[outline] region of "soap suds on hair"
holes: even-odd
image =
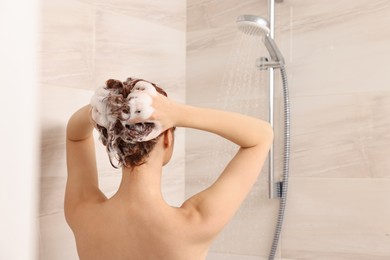
[[[128,155],[133,150],[128,147],[135,147],[139,144],[144,143],[148,143],[154,140],[153,143],[147,145],[148,149],[146,151],[153,148],[155,140],[162,132],[162,127],[159,121],[147,120],[153,115],[154,109],[152,105],[154,96],[158,94],[156,88],[161,94],[166,95],[165,91],[150,82],[144,80],[133,78],[129,78],[124,83],[111,79],[106,82],[106,86],[97,89],[91,99],[90,103],[92,107],[92,119],[96,122],[98,130],[100,134],[100,140],[106,147],[112,165],[117,168],[112,162],[113,158],[117,159],[119,163],[128,166],[126,161],[130,161],[130,165],[138,165],[136,161],[141,161],[149,153],[140,151],[140,155],[135,156],[139,159],[130,160]]]

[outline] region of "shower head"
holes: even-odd
[[[239,30],[245,33],[250,35],[263,36],[262,38],[267,49],[273,61],[280,62],[281,65],[284,65],[284,59],[275,42],[270,36],[270,28],[268,20],[258,16],[252,15],[241,15],[236,20]]]
[[[265,19],[261,17],[253,15],[241,15],[236,20],[238,28],[243,32],[247,34],[253,34],[259,36],[265,36],[269,34],[270,33],[269,22]]]

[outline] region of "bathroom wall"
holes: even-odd
[[[390,41],[389,32],[390,18],[386,15],[390,10],[388,1],[349,0],[340,2],[292,0],[276,5],[276,40],[286,59],[290,86],[292,125],[291,175],[286,218],[277,256],[283,259],[388,259],[390,255],[390,162],[386,159],[390,151],[389,121],[390,101],[389,77],[386,70],[389,66]],[[63,199],[66,177],[65,152],[65,128],[68,118],[75,110],[88,102],[93,90],[109,78],[124,79],[129,76],[143,77],[162,85],[173,99],[191,104],[213,107],[221,91],[220,87],[224,72],[229,65],[229,57],[237,42],[237,32],[234,21],[243,12],[267,16],[267,0],[191,0],[185,1],[55,0],[43,0],[40,34],[41,48],[39,53],[41,97],[41,151],[39,259],[77,259],[73,236],[63,217]],[[235,217],[213,245],[208,260],[233,259],[266,259],[271,243],[279,201],[266,199],[267,164],[255,187]],[[171,204],[175,205],[210,184],[226,161],[210,148],[210,142],[216,142],[215,137],[193,130],[187,130],[185,143],[183,130],[178,129],[176,147],[173,161],[164,171],[164,195]],[[109,196],[115,194],[121,174],[111,168],[103,148],[96,139],[101,189]],[[276,91],[275,162],[276,171],[280,174],[282,149],[282,102],[279,84]],[[260,98],[251,101],[259,103],[259,116],[266,119],[266,81],[261,74]],[[231,98],[231,102],[245,103],[247,98],[237,94]]]
[[[353,0],[343,1],[329,1],[286,0],[276,6],[276,40],[285,58],[290,86],[291,114],[291,157],[289,194],[284,225],[277,256],[282,259],[322,259],[349,260],[356,259],[377,260],[390,258],[390,164],[388,157],[390,153],[390,94],[388,69],[390,65],[390,16],[390,3],[386,1]],[[241,14],[254,14],[267,17],[267,0],[231,0],[227,1],[205,0],[188,0],[187,5],[187,103],[204,106],[215,107],[215,98],[226,93],[220,86],[237,40],[236,17]],[[267,200],[267,164],[253,190],[229,225],[213,245],[208,259],[265,259],[269,252],[274,229],[278,200]],[[215,170],[227,162],[216,155],[209,143],[216,140],[203,133],[188,131],[186,137],[186,197],[211,184],[218,174]],[[282,95],[279,75],[277,75],[275,97],[275,166],[278,176],[282,169]],[[265,82],[263,78],[258,90],[261,95],[258,99],[260,117],[267,120]],[[253,102],[239,93],[230,99],[233,105],[237,102]],[[216,162],[211,167],[210,157]],[[268,55],[263,49],[262,55]]]
[[[130,76],[144,78],[162,86],[172,98],[185,103],[185,45],[186,15],[185,2],[177,0],[162,1],[80,0],[42,0],[41,17],[39,62],[41,66],[39,83],[42,89],[40,118],[42,139],[41,152],[40,200],[39,220],[40,224],[39,243],[40,260],[78,259],[73,235],[64,218],[63,203],[66,178],[65,143],[65,128],[68,120],[72,113],[89,102],[94,89],[103,85],[107,79],[112,78],[123,80]],[[175,151],[171,163],[164,169],[163,184],[163,195],[171,205],[179,205],[184,198],[184,130],[178,129],[176,133]],[[95,131],[100,187],[109,198],[116,192],[121,176],[121,172],[111,167],[103,146],[99,142]]]

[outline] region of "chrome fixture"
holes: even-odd
[[[280,62],[279,66],[284,66],[284,59],[279,49],[273,39],[271,38],[270,33],[269,22],[263,18],[258,16],[252,15],[243,15],[238,17],[236,21],[238,27],[242,32],[253,35],[262,36],[263,41],[271,57],[274,62]]]
[[[272,245],[269,256],[269,260],[274,260],[277,247],[281,232],[286,204],[289,172],[290,146],[290,106],[288,85],[284,59],[274,40],[274,10],[275,0],[269,0],[269,22],[265,19],[261,17],[253,15],[242,15],[237,18],[237,25],[239,29],[245,33],[257,36],[261,36],[264,43],[269,53],[270,57],[261,57],[256,60],[256,66],[261,70],[268,70],[269,102],[269,122],[274,129],[274,69],[280,69],[283,88],[284,106],[284,152],[283,175],[283,181],[274,182],[274,148],[272,144],[269,155],[269,173],[268,177],[269,190],[268,195],[270,199],[275,198],[280,198],[280,203],[278,217]],[[283,2],[282,0],[276,2]]]

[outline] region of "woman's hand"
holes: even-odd
[[[177,113],[178,115],[180,109],[177,103],[173,101],[167,97],[163,95],[158,93],[157,95],[153,97],[153,101],[152,105],[154,109],[154,111],[151,116],[151,120],[160,122],[164,131],[177,125]]]
[[[157,92],[153,85],[147,82],[138,82],[128,97],[130,109],[130,119],[127,121],[131,124],[140,123],[155,123],[155,129],[144,141],[152,139],[168,129],[176,126],[178,112],[179,106],[174,102],[165,96]]]

